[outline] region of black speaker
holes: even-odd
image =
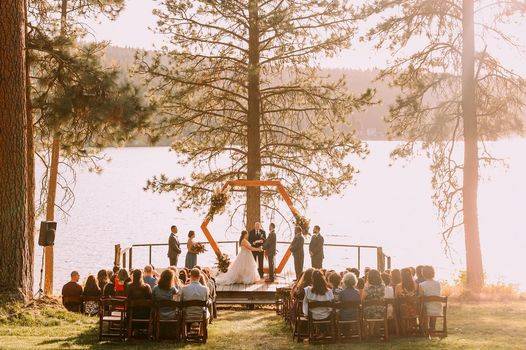
[[[41,246],[50,246],[54,245],[55,235],[56,230],[57,228],[57,224],[56,222],[48,221],[42,221],[40,227],[38,243]]]

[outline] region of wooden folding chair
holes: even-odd
[[[394,327],[394,332],[398,337],[400,334],[400,328],[398,314],[395,299],[391,298],[387,298],[385,299],[384,299],[387,309],[388,322],[389,326],[393,325],[392,330]],[[389,310],[391,309],[392,311],[392,315],[389,315]],[[392,334],[391,330],[389,333]]]
[[[387,309],[386,304],[384,300],[365,300],[362,305],[363,323],[363,330],[365,338],[370,338],[371,334],[371,329],[375,330],[378,326],[381,335],[385,341],[389,341],[389,330],[387,314]],[[366,311],[368,307],[383,307],[382,317],[376,318],[372,318],[368,316]]]
[[[276,289],[275,298],[275,310],[277,315],[283,315],[284,307],[285,289],[283,288],[278,288]]]
[[[397,307],[400,327],[402,331],[403,335],[407,336],[412,335],[423,335],[423,329],[421,319],[421,298],[417,296],[407,296],[403,297],[398,297],[395,299]],[[409,313],[410,309],[415,311],[413,313]]]
[[[362,326],[361,303],[358,301],[349,301],[345,302],[341,302],[334,304],[337,310],[336,315],[337,338],[340,340],[346,341],[355,339],[362,340]],[[355,312],[356,318],[353,320],[342,320],[341,315],[342,310]]]
[[[191,300],[182,302],[183,316],[183,320],[182,324],[183,330],[182,332],[184,341],[189,342],[197,342],[205,344],[207,342],[208,332],[208,325],[207,310],[208,302],[199,300]],[[189,315],[187,311],[191,307],[198,307],[202,309],[202,313],[198,315]]]
[[[159,300],[154,303],[154,336],[157,341],[161,338],[161,328],[170,329],[165,333],[170,333],[174,335],[176,340],[180,340],[182,331],[182,313],[181,302],[176,301],[172,300]],[[174,316],[170,318],[163,317],[161,313],[168,311]]]
[[[122,299],[115,299],[112,298],[108,299],[101,299],[99,306],[99,342],[106,338],[112,339],[116,338],[122,341],[124,341],[126,337],[126,300]]]
[[[421,312],[423,323],[424,331],[425,335],[430,337],[435,336],[440,338],[444,338],[448,336],[447,327],[447,308],[448,298],[441,296],[422,296],[422,312]],[[442,316],[432,316],[436,319],[442,319],[442,330],[430,329],[429,324],[430,318],[427,314],[426,303],[430,302],[440,302],[442,305]]]
[[[296,337],[298,343],[304,339],[308,339],[308,316],[303,314],[302,305],[302,301],[297,301],[292,303],[292,308],[294,309],[293,332],[293,341]]]
[[[335,319],[334,304],[332,301],[308,301],[308,335],[309,343],[320,342],[335,342],[337,337],[336,336],[337,332],[336,331]],[[312,311],[317,308],[330,308],[330,315],[327,319],[319,320],[314,319]]]
[[[131,338],[134,334],[134,328],[136,325],[138,329],[145,328],[147,329],[147,338],[150,339],[152,338],[153,322],[153,303],[151,299],[139,299],[135,300],[127,300],[127,319],[128,323],[127,328],[128,338]]]

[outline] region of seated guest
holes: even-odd
[[[417,284],[418,285],[426,280],[425,279],[423,276],[423,267],[425,266],[419,265],[416,268],[416,279],[415,281]]]
[[[358,281],[356,287],[358,290],[362,291],[365,285],[365,282],[363,278],[360,278],[360,271],[356,268],[351,268],[350,267],[349,272],[354,273],[357,278]]]
[[[435,274],[434,268],[431,266],[424,266],[422,270],[422,274],[425,281],[420,284],[419,289],[419,293],[424,296],[441,296],[441,286],[438,281],[434,280]],[[426,302],[424,306],[425,306],[426,315],[429,317],[429,327],[431,330],[435,330],[436,320],[436,316],[442,316],[443,311],[443,307],[441,302]]]
[[[215,301],[216,297],[216,284],[215,280],[212,276],[211,271],[209,268],[205,267],[202,271],[207,280],[207,284],[206,285],[209,290],[209,296],[212,301]]]
[[[401,276],[402,280],[400,284],[395,287],[395,294],[396,298],[413,297],[417,295],[417,286],[415,282],[410,268],[405,268],[401,270]],[[400,316],[403,318],[412,318],[418,316],[418,304],[411,302],[407,303],[403,303],[399,305],[400,311]]]
[[[328,278],[328,282],[330,286],[333,293],[334,297],[335,300],[339,300],[339,295],[342,289],[340,288],[340,284],[342,279],[338,273],[334,272],[333,272],[329,274]]]
[[[101,292],[103,292],[105,287],[109,282],[109,275],[107,270],[103,269],[97,273],[97,281],[98,287],[99,287]]]
[[[319,270],[314,270],[312,277],[312,286],[305,287],[305,296],[303,300],[303,312],[306,316],[308,313],[308,303],[314,301],[334,301],[334,296],[332,290],[328,286],[321,271]],[[329,307],[318,307],[311,310],[312,317],[316,320],[324,320],[330,317],[332,309]]]
[[[120,269],[117,275],[114,280],[114,286],[115,296],[122,297],[126,296],[126,291],[127,285],[131,280],[129,277],[129,272],[125,269]]]
[[[179,290],[175,287],[174,282],[174,274],[172,270],[168,269],[162,272],[158,283],[153,289],[153,300],[175,300],[175,296],[179,293]],[[161,319],[174,319],[176,315],[175,309],[167,308],[160,308],[160,315]]]
[[[312,268],[308,268],[308,269],[304,271],[301,275],[300,279],[296,282],[291,291],[292,297],[294,299],[303,301],[305,294],[305,288],[312,285],[312,277],[314,271],[316,271]]]
[[[180,281],[183,285],[186,285],[188,282],[188,278],[187,271],[184,269],[183,269],[179,271],[179,275],[178,277]]]
[[[89,275],[86,281],[83,291],[83,297],[91,297],[100,298],[102,294],[97,280],[94,275]],[[99,301],[88,301],[84,303],[84,312],[89,315],[92,316],[97,314],[99,310]]]
[[[156,273],[151,265],[146,265],[144,269],[144,275],[143,279],[145,283],[149,285],[152,290],[157,284],[157,276],[155,276]]]
[[[391,275],[384,272],[381,275],[382,280],[385,286],[385,293],[384,298],[387,299],[394,300],[395,296],[394,287],[391,286]],[[389,319],[393,318],[394,314],[394,312],[393,305],[389,304],[387,307],[387,316]]]
[[[344,302],[360,302],[360,292],[356,288],[358,280],[355,274],[348,271],[343,277],[343,288],[339,294],[339,301]],[[345,321],[355,320],[359,317],[357,310],[353,309],[344,308],[340,310],[340,320]]]
[[[81,298],[83,290],[82,286],[78,283],[80,276],[76,270],[70,273],[71,280],[63,286],[62,291],[62,302],[65,307],[68,311],[76,312],[80,312]]]
[[[362,298],[363,303],[371,301],[383,301],[385,293],[385,287],[382,280],[381,276],[378,270],[372,269],[368,271],[367,277],[367,281],[363,291]],[[368,319],[377,319],[384,318],[385,308],[384,306],[376,305],[373,305],[364,307],[364,317]]]
[[[399,269],[393,269],[391,272],[391,277],[390,275],[391,281],[390,285],[393,287],[393,289],[396,288],[397,285],[401,283],[401,273]]]
[[[208,289],[199,282],[201,275],[200,269],[194,268],[190,272],[190,283],[182,288],[181,295],[181,301],[190,301],[195,300],[208,301]],[[201,319],[203,312],[203,308],[199,307],[189,307],[184,310],[186,318],[193,319]],[[206,307],[206,318],[208,319],[210,316],[209,312]]]
[[[132,277],[131,282],[127,285],[126,292],[126,296],[128,300],[137,300],[152,299],[152,292],[150,286],[144,282],[141,270],[135,269],[132,273]],[[138,308],[134,310],[134,317],[141,318],[148,318],[150,314],[150,308]]]

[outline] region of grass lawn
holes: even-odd
[[[443,340],[430,340],[413,338],[395,339],[385,344],[381,342],[355,343],[351,345],[327,345],[311,346],[318,348],[345,349],[349,348],[358,349],[526,349],[526,302],[513,302],[509,303],[452,304],[448,311],[449,337]],[[97,343],[97,319],[69,313],[55,306],[48,305],[24,309],[12,309],[0,308],[0,349],[172,349],[176,347],[196,348],[205,346],[175,344],[171,342],[130,341],[125,343]],[[309,346],[292,342],[290,331],[274,312],[262,310],[247,311],[243,310],[220,310],[220,318],[210,326],[209,340],[205,347],[216,349],[303,349]]]

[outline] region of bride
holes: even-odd
[[[219,285],[230,285],[238,283],[241,284],[255,284],[260,278],[257,268],[258,268],[254,258],[252,252],[257,251],[257,252],[262,251],[262,248],[255,248],[251,246],[247,239],[248,234],[246,230],[243,230],[239,242],[242,249],[230,266],[227,272],[223,274],[219,274],[216,278],[216,283]]]

